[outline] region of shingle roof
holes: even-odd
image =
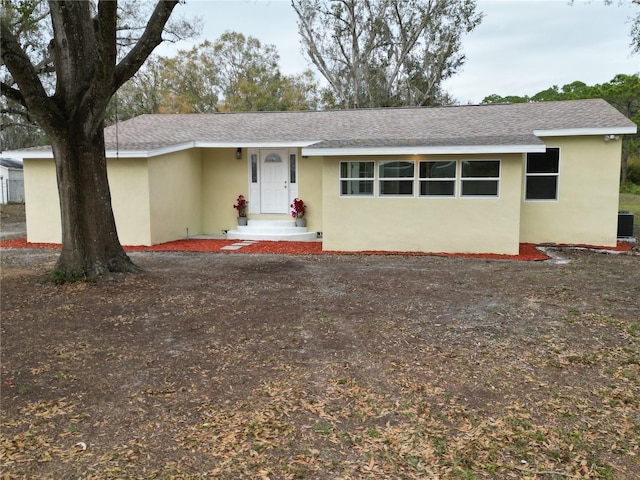
[[[2,157],[1,159],[0,157],[0,166],[7,168],[19,169],[23,169],[23,164],[19,161],[10,158],[6,158]]]
[[[314,144],[314,148],[329,148],[397,146],[470,146],[538,144],[542,143],[533,133],[541,131],[568,130],[627,129],[635,125],[602,99],[574,101],[425,108],[390,108],[347,110],[197,114],[170,114],[142,115],[105,129],[106,148],[132,151],[157,149],[187,142],[203,142],[236,145],[296,142]]]
[[[502,146],[517,149],[524,146],[544,149],[544,143],[539,137],[555,135],[581,135],[635,133],[636,125],[602,99],[552,102],[438,107],[388,108],[346,110],[196,114],[165,114],[143,115],[105,128],[106,149],[110,151],[147,153],[167,149],[189,148],[195,144],[210,146],[248,147],[268,144],[274,146],[308,146],[307,150],[317,154],[344,149],[375,149],[413,147],[438,148],[460,147],[457,150]],[[27,152],[50,155],[50,147],[36,147],[23,150],[17,156],[28,157]]]

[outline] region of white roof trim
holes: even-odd
[[[24,158],[53,158],[52,150],[39,150],[35,151],[19,150],[13,151],[4,151],[3,154],[5,156],[20,160],[24,160]]]
[[[277,142],[204,142],[198,141],[186,142],[150,150],[106,150],[106,158],[148,158],[190,149],[196,148],[292,148],[305,147],[320,142],[317,140],[311,141]],[[35,151],[18,150],[2,152],[7,156],[10,155],[14,158],[21,159],[27,158],[36,159],[53,159],[53,154],[52,150],[41,150]]]
[[[197,141],[193,142],[188,142],[184,143],[147,151],[125,150],[108,150],[106,153],[107,158],[114,158],[118,157],[125,158],[148,158],[194,148],[289,148],[295,148],[308,146],[318,142],[316,141],[276,142],[208,142]]]
[[[147,158],[161,155],[190,149],[195,147],[196,142],[186,142],[178,144],[172,145],[156,149],[148,150],[106,150],[106,158]]]
[[[430,146],[408,147],[377,147],[355,148],[302,148],[302,156],[362,156],[385,155],[408,155],[431,154],[500,154],[535,152],[545,152],[547,147],[543,144],[537,144],[535,145],[515,145],[449,146]]]
[[[632,126],[628,127],[612,127],[590,128],[571,128],[563,129],[541,130],[534,130],[533,134],[539,137],[562,136],[583,136],[596,135],[619,134],[635,134],[637,131],[637,126]]]
[[[320,140],[307,141],[302,140],[300,141],[278,142],[277,141],[271,142],[246,142],[248,141],[240,142],[195,142],[195,147],[202,148],[291,148],[306,147],[319,142]]]

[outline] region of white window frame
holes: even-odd
[[[339,182],[338,184],[340,197],[354,197],[358,198],[365,197],[375,197],[376,173],[376,162],[373,160],[345,160],[339,162]],[[370,163],[373,165],[372,170],[372,177],[342,177],[342,164],[351,164],[353,163]],[[343,193],[342,188],[343,181],[351,182],[355,181],[360,182],[371,182],[371,193]]]
[[[459,160],[431,159],[426,160],[418,160],[418,185],[417,194],[419,198],[441,198],[454,199],[458,197],[458,192],[459,188],[458,184]],[[442,177],[434,178],[421,176],[421,169],[420,167],[422,163],[454,163],[455,167],[454,177]],[[453,183],[453,194],[449,195],[439,195],[421,194],[422,189],[421,189],[423,182],[427,183],[444,182]]]
[[[415,183],[416,177],[416,162],[412,160],[402,160],[384,160],[378,161],[376,172],[378,188],[378,197],[391,198],[414,198],[416,195],[416,187]],[[382,166],[390,163],[404,163],[411,164],[413,168],[413,177],[380,177],[380,170]],[[382,182],[411,182],[411,194],[404,194],[400,193],[394,194],[386,194],[382,193]]]
[[[559,202],[561,157],[561,147],[549,146],[545,148],[547,151],[553,149],[558,150],[558,165],[557,172],[553,173],[528,173],[529,158],[529,154],[525,154],[524,182],[523,189],[524,202]],[[556,177],[556,190],[554,198],[542,199],[528,198],[527,193],[527,184],[529,177]]]
[[[472,199],[493,199],[500,198],[502,167],[502,160],[498,159],[459,159],[460,166],[459,171],[459,198]],[[498,177],[463,177],[463,162],[498,162]],[[495,194],[487,195],[465,195],[463,191],[463,186],[464,182],[473,182],[475,181],[495,181],[497,186]]]

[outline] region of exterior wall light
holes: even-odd
[[[242,148],[238,147],[236,150],[235,157],[238,161],[239,160],[242,158]]]
[[[619,140],[620,137],[616,135],[612,134],[609,134],[604,136],[604,141],[607,142],[611,140]]]

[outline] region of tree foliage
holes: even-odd
[[[119,2],[111,0],[87,1],[50,1],[46,4],[29,0],[4,0],[0,22],[0,45],[3,71],[1,87],[7,102],[18,106],[40,125],[49,138],[54,155],[61,213],[62,235],[62,251],[55,268],[57,279],[70,279],[103,274],[108,271],[130,271],[135,269],[118,241],[107,178],[104,138],[104,120],[110,99],[119,88],[137,72],[156,46],[160,44],[171,13],[180,0],[158,1],[149,13],[145,24],[122,23],[129,18],[118,9],[134,4],[136,13],[144,11],[141,2]]]
[[[274,46],[262,44],[258,39],[234,32],[226,32],[214,42],[205,41],[189,50],[182,50],[172,57],[156,57],[149,60],[144,68],[122,88],[117,97],[118,107],[117,118],[121,120],[145,113],[206,113],[228,111],[274,111],[314,109],[318,103],[317,85],[310,71],[294,76],[283,75],[279,66],[279,56]],[[109,121],[115,121],[115,104],[109,113]]]
[[[489,95],[483,99],[483,103],[517,103],[551,101],[570,100],[596,98],[603,98],[636,124],[640,126],[640,74],[629,75],[625,74],[618,74],[609,82],[589,86],[577,80],[560,88],[555,85],[532,96],[502,96],[495,94]],[[624,135],[623,140],[623,146],[621,176],[621,182],[627,181],[628,173],[627,168],[629,157],[640,155],[640,133],[633,135]]]
[[[632,40],[631,43],[632,50],[634,54],[640,54],[640,10],[636,14],[631,20],[631,28],[630,35]],[[640,8],[640,0],[633,0],[633,3],[637,5]]]
[[[298,29],[305,54],[317,68],[328,84],[324,97],[330,106],[342,108],[414,105],[433,105],[441,103],[443,97],[442,82],[453,75],[466,60],[461,48],[461,37],[480,24],[483,15],[476,13],[476,0],[340,0],[329,2],[322,0],[291,0],[298,17]]]
[[[27,56],[33,64],[48,95],[53,95],[55,91],[55,73],[53,51],[49,48],[53,33],[48,2],[41,0],[2,0],[0,11],[6,26],[19,38]],[[0,110],[2,117],[0,124],[0,151],[49,144],[50,140],[41,127],[21,102],[16,100],[10,95],[3,95],[0,99]],[[121,0],[117,6],[116,46],[118,59],[122,59],[138,39],[144,29],[145,19],[150,17],[153,12],[153,4],[146,0]],[[173,42],[196,35],[200,31],[201,20],[176,17],[171,19],[164,25],[163,40]],[[10,72],[2,60],[0,67],[0,81],[7,87],[16,85]],[[96,14],[98,5],[94,2],[88,2],[92,15]]]
[[[47,3],[40,0],[25,0],[20,2],[13,2],[3,1],[0,5],[0,13],[6,27],[12,29],[16,36],[20,37],[26,54],[31,58],[36,70],[40,72],[43,79],[43,83],[49,91],[52,87],[52,82],[45,77],[50,70],[48,63],[50,59],[46,39],[51,29],[46,25],[45,20],[49,13]],[[11,75],[2,62],[0,66],[0,80],[3,90],[3,94],[0,98],[0,151],[28,146],[41,145],[47,142],[46,136],[20,102],[10,96],[4,95],[5,88],[14,84]]]

